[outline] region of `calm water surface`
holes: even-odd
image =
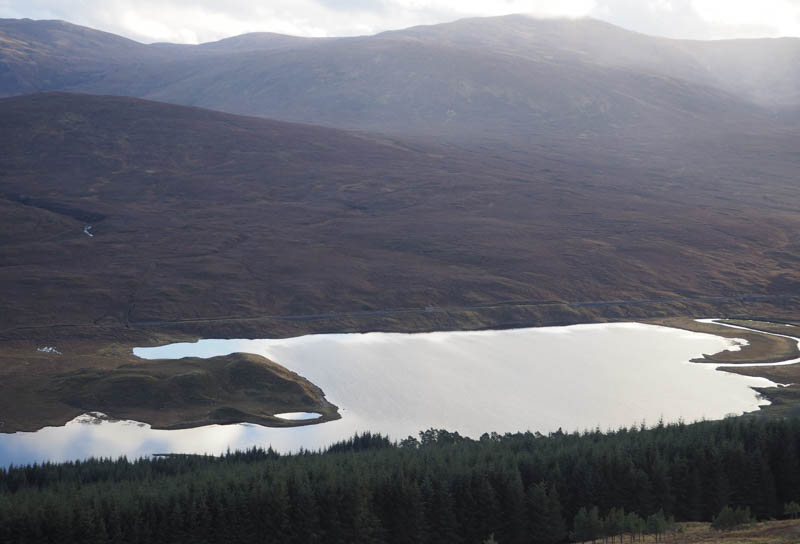
[[[324,390],[328,399],[340,407],[342,420],[291,429],[274,429],[253,425],[209,426],[195,429],[159,431],[137,422],[106,422],[84,415],[62,427],[0,436],[0,464],[82,458],[90,456],[137,456],[172,452],[216,454],[231,449],[270,445],[277,450],[317,449],[361,431],[382,432],[397,440],[434,426],[476,437],[485,432],[580,430],[597,427],[607,429],[639,423],[713,418],[753,410],[763,403],[751,388],[772,385],[768,380],[718,372],[715,365],[688,363],[693,358],[737,347],[736,342],[716,336],[641,324],[603,324],[493,331],[410,334],[380,333],[317,335],[275,340],[209,340],[133,350],[137,356],[148,359],[215,356],[238,352],[260,354],[309,379]]]

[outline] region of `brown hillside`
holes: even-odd
[[[779,133],[764,136],[758,145],[770,149],[772,162],[754,162],[759,151],[747,137],[710,144],[694,156],[687,147],[683,164],[671,164],[667,153],[639,162],[633,149],[625,161],[588,146],[538,148],[514,161],[439,147],[423,147],[329,129],[261,120],[132,99],[66,94],[46,94],[0,100],[0,185],[1,201],[0,328],[7,334],[23,334],[17,328],[59,324],[129,326],[192,319],[320,314],[406,308],[470,306],[511,300],[576,302],[796,294],[799,283],[797,195],[790,172],[792,140]],[[82,231],[91,223],[93,238]]]

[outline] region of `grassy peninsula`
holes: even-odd
[[[296,412],[317,412],[323,415],[313,423],[340,418],[336,407],[327,401],[322,390],[302,377],[261,356],[237,353],[207,359],[187,358],[176,360],[144,360],[133,356],[132,347],[161,344],[190,338],[128,332],[111,339],[49,338],[52,342],[43,344],[57,351],[39,351],[33,342],[22,340],[15,342],[0,355],[3,379],[0,383],[0,432],[33,431],[45,426],[61,425],[83,413],[100,412],[113,419],[130,419],[166,429],[246,422],[278,427],[304,425],[310,422],[286,420],[274,417],[275,413]]]

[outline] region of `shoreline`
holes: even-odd
[[[717,370],[739,375],[767,379],[777,385],[773,387],[753,388],[756,392],[764,397],[769,403],[758,410],[744,414],[758,417],[796,417],[800,415],[800,327],[784,321],[776,321],[729,319],[718,319],[719,323],[713,323],[691,320],[684,320],[674,325],[680,328],[697,332],[708,332],[731,338],[743,338],[748,341],[748,345],[742,346],[739,352],[725,351],[692,361],[701,364],[717,364]],[[777,353],[768,350],[770,345],[777,348]]]
[[[206,369],[194,367],[187,369],[186,364],[172,372],[169,360],[148,361],[133,354],[133,347],[151,347],[180,342],[193,342],[198,340],[197,336],[145,333],[141,331],[129,331],[129,337],[123,344],[87,340],[59,345],[63,354],[37,352],[36,358],[50,365],[50,372],[34,373],[34,378],[17,375],[18,380],[6,380],[0,391],[14,387],[30,400],[23,418],[5,411],[0,433],[6,434],[21,431],[32,432],[47,426],[60,426],[87,412],[104,412],[116,419],[141,421],[157,429],[178,429],[195,428],[213,424],[251,423],[271,427],[291,427],[317,424],[341,418],[336,406],[332,405],[319,387],[300,376],[294,375],[290,382],[304,384],[306,392],[312,391],[313,404],[304,403],[273,405],[271,415],[260,406],[244,399],[244,405],[218,406],[203,415],[202,410],[166,404],[158,409],[130,405],[116,408],[89,402],[64,402],[63,391],[53,393],[52,381],[66,381],[66,389],[72,387],[70,379],[77,375],[84,379],[91,369],[92,375],[87,386],[83,381],[85,398],[97,398],[97,391],[111,383],[111,392],[116,393],[117,381],[135,378],[133,387],[149,382],[154,372],[160,380],[173,381],[182,376],[190,378]],[[645,326],[663,326],[730,338],[746,338],[749,344],[734,352],[726,350],[694,360],[706,363],[730,364],[732,359],[739,364],[769,363],[785,359],[785,354],[791,354],[785,339],[780,341],[768,332],[743,331],[712,323],[701,323],[689,318],[626,321],[610,321],[576,324],[572,326],[583,327],[601,326],[611,323],[627,323]],[[770,378],[775,376],[773,367],[719,369],[753,377],[764,377],[775,383],[788,383]],[[307,421],[288,421],[273,417],[274,413],[314,411],[324,415],[319,419]],[[770,388],[756,389],[773,404],[786,401],[791,388]],[[434,332],[467,334],[481,331],[470,330],[444,331]],[[265,359],[257,362],[272,364],[277,370],[286,368]],[[517,330],[552,327],[513,327]],[[800,411],[800,389],[796,405]],[[196,365],[203,365],[202,361],[192,361]],[[504,328],[483,330],[509,330]],[[770,407],[762,407],[759,413]]]

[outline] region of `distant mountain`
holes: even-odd
[[[732,297],[799,292],[796,134],[777,129],[758,138],[734,134],[714,141],[689,139],[678,148],[608,148],[576,138],[513,157],[254,118],[129,98],[60,93],[48,93],[0,99],[0,308],[0,334],[40,334],[39,329],[21,330],[16,327],[127,325],[213,327],[214,334],[255,334],[260,318],[284,316],[269,323],[274,332],[318,313],[333,316],[338,331],[354,326],[342,312],[370,312],[370,325],[413,330],[415,313],[383,314],[386,309],[496,305],[455,324],[450,313],[431,313],[442,328],[505,323],[520,317],[498,302],[523,300],[535,305],[554,300],[589,303],[571,308],[556,306],[548,319],[564,321],[640,314],[642,306],[617,307],[613,301],[670,300],[682,297]],[[656,312],[680,312],[684,304],[666,302]]]
[[[158,63],[164,60],[155,47],[143,45],[131,40],[108,33],[59,21],[43,21],[0,19],[0,96],[29,93],[43,90],[67,88],[88,85],[105,77],[117,67],[125,66],[132,70],[142,62]]]
[[[263,33],[249,33],[199,45],[198,49],[213,51],[236,52],[263,51],[270,51],[293,48],[298,48],[321,43],[331,40],[324,38],[309,38],[262,32]]]
[[[714,76],[715,84],[746,99],[780,113],[800,108],[800,39],[794,38],[743,40],[727,40],[703,42],[684,42],[679,45],[693,55]]]
[[[271,34],[250,34],[199,46],[145,45],[62,22],[0,20],[0,95],[8,96],[39,90],[66,90],[133,96],[283,120],[463,142],[498,142],[522,147],[556,137],[619,137],[634,141],[700,132],[710,136],[766,126],[776,122],[776,116],[800,108],[800,39],[697,42],[653,38],[590,19],[539,20],[521,15],[494,18],[470,19],[355,38],[309,39]]]

